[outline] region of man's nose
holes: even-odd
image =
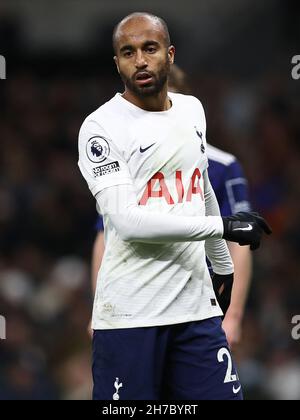
[[[143,68],[147,67],[147,62],[143,53],[143,52],[138,50],[136,55],[136,59],[135,64],[136,68]]]

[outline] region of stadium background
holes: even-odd
[[[189,74],[193,93],[202,100],[207,114],[209,142],[239,156],[249,180],[253,207],[267,217],[274,229],[273,237],[265,241],[260,251],[256,253],[253,283],[244,324],[244,338],[237,355],[246,397],[250,399],[300,399],[300,342],[292,339],[292,317],[300,313],[300,198],[300,118],[300,81],[292,80],[292,57],[300,53],[300,2],[291,0],[172,1],[74,0],[2,0],[0,7],[0,52],[7,60],[7,80],[0,80],[0,314],[7,319],[7,340],[0,340],[0,399],[89,399],[91,386],[90,369],[90,341],[86,333],[91,307],[89,268],[92,244],[94,236],[95,210],[94,202],[77,168],[77,133],[84,117],[122,88],[112,60],[111,31],[114,24],[122,17],[132,11],[149,11],[164,17],[169,24],[172,39],[177,48],[176,62]]]

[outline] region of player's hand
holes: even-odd
[[[240,243],[238,244],[243,245],[250,245],[250,250],[255,250],[259,248],[263,233],[269,234],[273,233],[270,227],[267,223],[258,213],[252,212],[240,212],[235,215],[223,218],[224,231],[223,238],[228,241]]]
[[[238,344],[240,343],[242,335],[242,327],[241,318],[231,313],[229,307],[229,309],[226,314],[222,324],[223,329],[226,335],[226,336],[230,349],[234,351]]]
[[[219,304],[224,314],[225,315],[227,311],[230,304],[234,277],[234,274],[226,275],[213,274],[212,281],[214,290]]]

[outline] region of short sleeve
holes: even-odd
[[[95,196],[104,189],[108,187],[124,184],[132,184],[132,180],[127,163],[122,154],[118,149],[114,141],[110,138],[102,127],[95,121],[86,120],[81,127],[79,134],[79,158],[78,165],[82,174],[86,181],[93,195]]]

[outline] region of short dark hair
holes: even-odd
[[[169,30],[167,24],[163,18],[162,20],[162,18],[147,12],[135,12],[130,14],[125,17],[114,27],[112,39],[113,47],[113,48],[116,54],[117,50],[117,33],[121,25],[126,22],[135,17],[139,18],[147,17],[155,21],[161,25],[163,29],[166,47],[169,47],[171,43],[170,38]]]

